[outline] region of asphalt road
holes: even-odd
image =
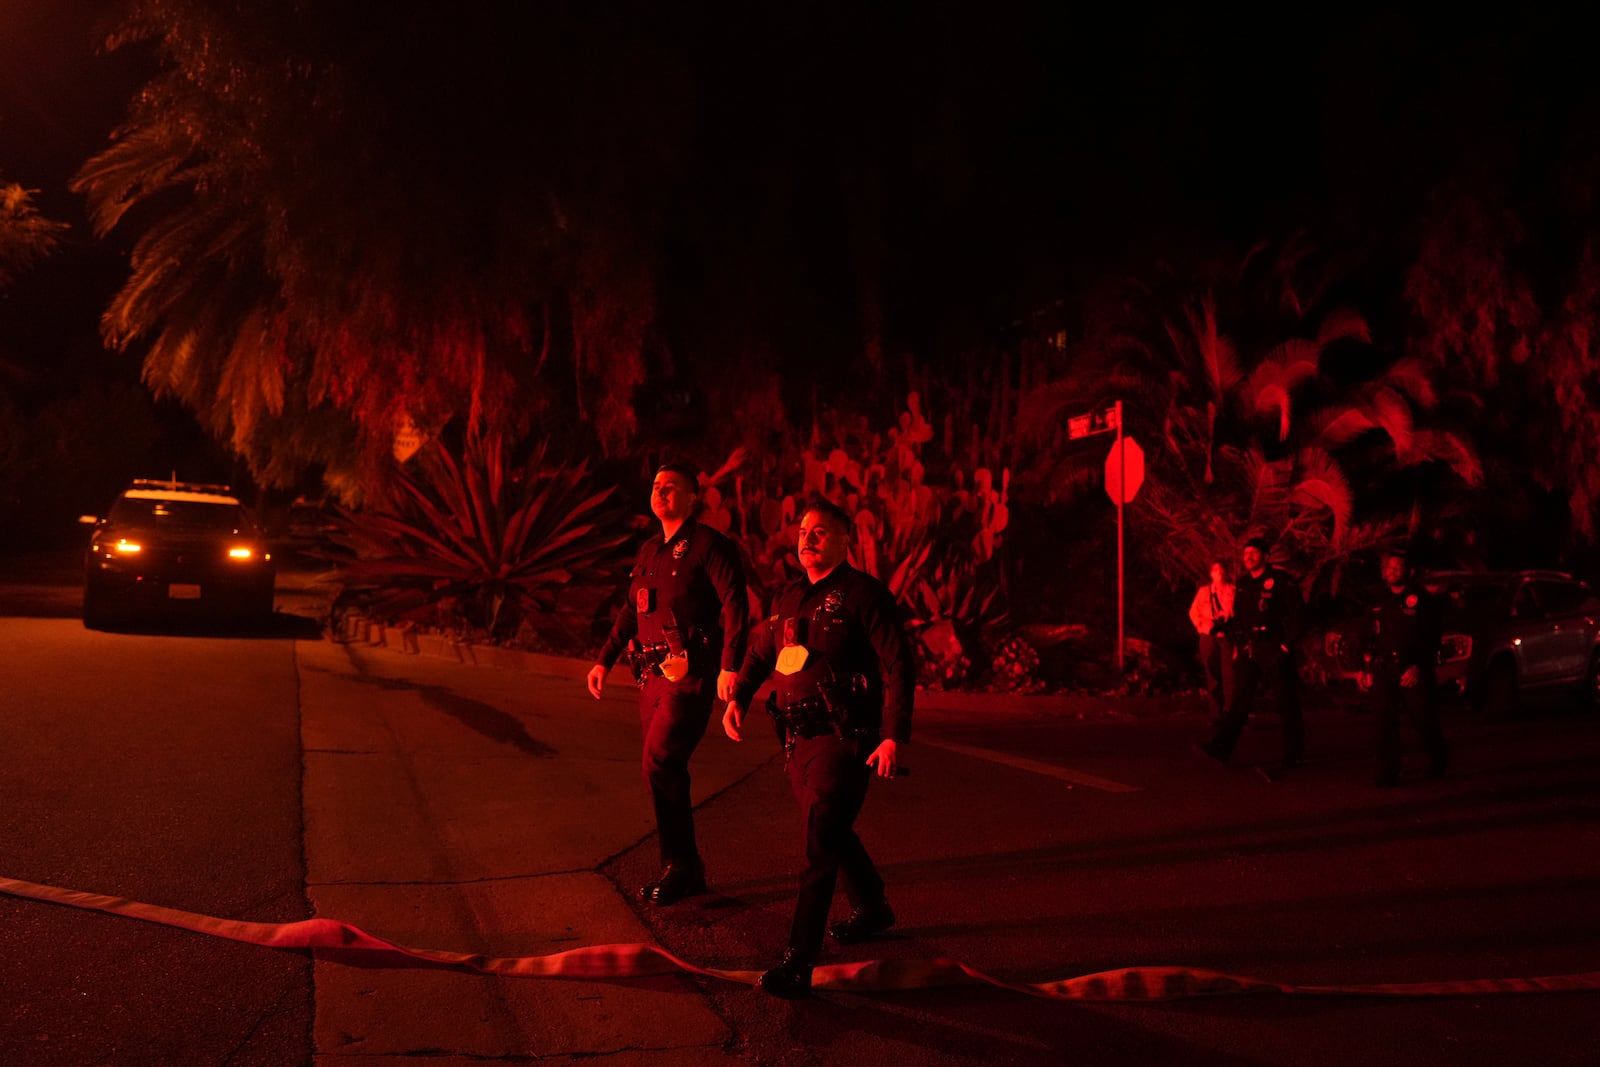
[[[1311,766],[1269,786],[1244,765],[1223,770],[1186,751],[1205,726],[1199,717],[1091,722],[925,714],[918,727],[913,777],[875,786],[859,828],[885,873],[901,925],[889,942],[838,949],[832,961],[945,955],[1010,980],[1043,981],[1132,966],[1182,965],[1301,985],[1431,982],[1586,972],[1600,967],[1600,778],[1600,722],[1559,708],[1534,708],[1511,724],[1451,719],[1455,766],[1444,782],[1423,783],[1415,753],[1406,784],[1392,791],[1372,787],[1371,720],[1330,706],[1310,715]],[[1127,1005],[1052,1003],[987,991],[947,990],[884,997],[842,996],[796,1008],[716,988],[711,997],[753,1057],[763,1062],[989,1063],[1592,1063],[1596,994],[1405,999],[1276,997]],[[751,944],[773,957],[781,948],[800,833],[778,767],[704,806],[701,820],[714,880],[728,901],[655,918],[655,935],[673,950],[722,965],[746,965]],[[1246,734],[1238,755],[1271,760],[1278,734],[1270,721]],[[648,869],[649,853],[621,860],[623,882]]]
[[[293,642],[287,639],[90,633],[69,619],[0,618],[0,653],[7,666],[0,720],[0,872],[10,877],[263,921],[292,921],[307,917],[301,849],[300,745]],[[306,1062],[311,1019],[310,960],[96,914],[0,896],[0,1063],[21,1065],[162,1063],[279,1065]]]
[[[1330,705],[1308,715],[1310,767],[1267,785],[1247,765],[1276,755],[1278,735],[1270,718],[1245,733],[1237,768],[1219,769],[1187,751],[1205,725],[1196,715],[1093,718],[957,709],[919,713],[911,777],[874,785],[859,829],[884,871],[901,923],[889,940],[835,950],[829,961],[948,956],[1011,981],[1045,981],[1129,966],[1188,965],[1300,985],[1533,977],[1600,969],[1600,720],[1560,706],[1530,707],[1510,722],[1446,721],[1456,757],[1445,781],[1422,783],[1416,753],[1401,789],[1373,789],[1371,720]],[[296,720],[307,691],[337,683],[328,707],[384,736],[384,759],[432,775],[406,784],[438,833],[440,885],[517,886],[555,848],[573,885],[604,886],[605,908],[653,873],[655,847],[642,790],[629,802],[634,749],[623,690],[597,719],[573,679],[527,676],[375,651],[351,660],[360,670],[295,663],[298,630],[237,636],[86,633],[69,618],[8,618],[0,601],[0,646],[12,668],[1,713],[0,784],[7,814],[0,873],[240,918],[295,919],[307,913],[299,792],[305,767]],[[1156,1003],[1054,1002],[978,988],[822,995],[794,1006],[727,982],[697,980],[662,990],[579,990],[582,1004],[629,998],[714,1012],[728,1034],[720,1051],[756,1063],[1582,1064],[1594,1061],[1596,993],[1438,997],[1236,997]],[[0,1063],[306,1063],[312,1047],[309,960],[117,919],[0,898],[0,989],[14,1008],[0,1022]],[[700,833],[715,893],[662,913],[631,905],[658,944],[707,966],[750,970],[771,961],[784,943],[801,838],[774,742],[755,730],[738,750],[713,730],[702,753]],[[314,892],[331,894],[362,876],[419,881],[392,849],[375,848]],[[564,1051],[603,1050],[624,1062],[656,1062],[610,1032],[621,1017],[564,1035]],[[540,785],[512,810],[481,779],[523,762]],[[477,943],[406,906],[412,935],[438,947]],[[526,994],[487,977],[451,979],[504,1008]],[[584,753],[584,763],[552,776],[546,749]],[[412,1021],[374,1011],[371,1041]],[[540,1038],[537,1010],[521,1032]]]

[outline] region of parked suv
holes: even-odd
[[[1526,570],[1507,572],[1434,572],[1423,577],[1428,588],[1445,599],[1439,673],[1440,684],[1462,694],[1491,717],[1512,711],[1520,693],[1537,691],[1577,693],[1590,707],[1600,707],[1600,601],[1584,582],[1562,572]]]
[[[83,516],[81,521],[95,524],[86,556],[83,613],[84,626],[93,629],[150,616],[179,617],[200,613],[252,620],[269,617],[273,609],[274,565],[263,534],[228,486],[137,479],[113,504],[107,517]]]

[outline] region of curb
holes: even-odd
[[[587,660],[463,641],[446,634],[419,633],[413,626],[390,626],[352,614],[343,617],[327,634],[335,642],[387,649],[403,655],[422,655],[452,660],[466,665],[520,671],[564,678],[585,676],[591,665]]]

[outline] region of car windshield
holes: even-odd
[[[113,506],[110,517],[111,521],[118,524],[200,530],[233,530],[242,528],[245,524],[241,506],[227,503],[137,498],[123,498]]]
[[[1470,582],[1453,586],[1446,591],[1451,609],[1464,612],[1475,617],[1486,617],[1503,616],[1509,613],[1510,603],[1510,590],[1505,584],[1484,582]]]

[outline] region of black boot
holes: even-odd
[[[838,943],[849,944],[867,940],[890,929],[896,923],[896,918],[886,899],[870,906],[853,908],[848,917],[829,927],[829,933]]]
[[[798,999],[810,996],[813,965],[809,958],[796,949],[788,948],[778,965],[764,973],[759,980],[759,987],[769,994],[786,999]]]
[[[660,906],[670,905],[686,897],[703,893],[707,890],[703,866],[697,863],[692,865],[668,864],[657,878],[640,889],[639,896],[642,901]]]

